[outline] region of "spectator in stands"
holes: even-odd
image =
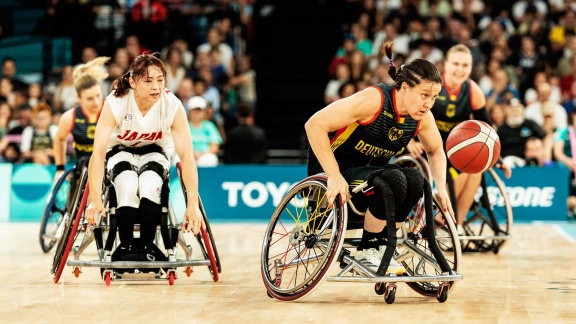
[[[161,0],[136,0],[132,8],[131,16],[135,31],[138,37],[142,42],[146,41],[146,45],[154,51],[160,51],[162,47],[164,39],[164,31],[166,23],[167,13],[167,9]]]
[[[125,48],[127,49],[129,56],[129,64],[137,57],[140,55],[150,51],[149,49],[141,44],[140,39],[138,36],[134,35],[128,35],[125,41]]]
[[[162,49],[161,54],[161,58],[166,59],[167,51],[171,48],[177,48],[180,52],[182,56],[182,65],[188,70],[192,65],[194,57],[193,53],[189,50],[188,46],[188,42],[181,38],[177,38],[170,44]]]
[[[12,119],[12,108],[3,97],[0,100],[0,140],[7,134],[10,129],[10,123]]]
[[[17,69],[16,62],[14,58],[9,57],[5,57],[2,61],[2,67],[1,69],[2,77],[10,80],[12,84],[14,90],[18,90],[22,89],[26,90],[28,88],[28,84],[20,80],[16,77]]]
[[[364,80],[364,76],[367,69],[366,59],[364,55],[359,50],[355,50],[351,55],[349,63],[350,67],[350,80],[354,82],[358,82]],[[358,86],[362,89],[363,87]]]
[[[358,89],[356,85],[356,83],[351,82],[347,82],[343,84],[342,84],[338,90],[338,93],[339,99],[348,97],[352,95],[358,91]]]
[[[129,67],[130,63],[133,59],[127,47],[120,47],[116,49],[112,63],[116,64],[120,68],[122,72],[120,76],[127,72],[127,71]],[[135,51],[139,53],[140,50]],[[125,41],[128,42],[128,39]],[[111,79],[114,80],[116,79]]]
[[[77,96],[75,88],[73,82],[73,66],[65,66],[62,72],[61,80],[56,89],[54,96],[54,111],[63,112],[68,110],[74,106],[77,102]]]
[[[194,86],[193,82],[191,78],[185,77],[180,84],[180,85],[178,89],[175,94],[182,101],[184,108],[188,111],[187,103],[194,95]]]
[[[30,107],[34,107],[40,103],[41,102],[45,102],[42,91],[42,86],[38,83],[31,83],[28,88],[28,104]]]
[[[549,76],[544,70],[539,72],[535,73],[533,80],[532,86],[525,91],[524,98],[524,104],[528,106],[538,100],[538,93],[536,90],[537,85],[544,83],[550,83]],[[550,84],[551,88],[551,92],[549,100],[554,102],[561,103],[561,92],[560,87]]]
[[[517,54],[512,56],[508,61],[509,64],[515,67],[515,72],[518,77],[519,83],[519,90],[521,94],[525,93],[527,89],[531,87],[536,72],[544,69],[545,59],[536,46],[533,39],[527,35],[521,38],[520,50]]]
[[[444,61],[444,55],[440,49],[435,46],[433,38],[431,34],[427,33],[421,33],[422,37],[418,39],[414,42],[415,49],[411,53],[411,55],[405,60],[411,61],[417,58],[425,59],[435,64]]]
[[[538,99],[533,103],[527,106],[525,112],[526,118],[535,121],[540,126],[544,128],[545,124],[545,118],[552,118],[552,124],[554,129],[561,129],[567,126],[567,115],[565,109],[560,104],[550,101],[551,89],[551,84],[544,82],[537,85]]]
[[[571,86],[569,98],[562,103],[562,105],[566,111],[568,116],[569,115],[574,111],[576,110],[576,81],[574,81]]]
[[[504,124],[505,120],[504,104],[496,104],[490,108],[489,113],[489,117],[492,127],[497,131],[499,127]]]
[[[182,54],[179,49],[175,47],[171,47],[167,52],[166,57],[164,64],[166,68],[167,76],[166,81],[166,87],[173,92],[177,91],[183,79],[186,75],[186,70],[182,63]]]
[[[356,51],[356,40],[357,40],[356,36],[350,33],[345,33],[342,46],[338,49],[334,57],[333,57],[328,70],[328,74],[331,76],[335,75],[336,66],[341,63],[349,64],[351,60],[352,53]]]
[[[525,148],[524,152],[525,158],[524,162],[525,162],[524,166],[535,167],[543,167],[547,165],[553,165],[549,160],[546,160],[546,155],[547,155],[545,146],[543,140],[539,138],[535,137],[531,137],[527,139]]]
[[[213,167],[219,164],[218,154],[222,143],[222,139],[218,130],[213,122],[205,119],[208,105],[205,99],[199,96],[195,96],[190,99],[187,104],[189,110],[188,113],[189,126],[192,136],[194,155],[195,160],[198,167]]]
[[[372,41],[367,38],[367,31],[365,27],[358,23],[352,24],[350,29],[352,34],[356,37],[356,49],[360,51],[363,55],[367,57],[371,55],[372,49]]]
[[[502,68],[493,72],[492,79],[493,88],[488,91],[486,95],[487,99],[486,105],[489,109],[495,105],[493,104],[503,103],[503,95],[507,92],[511,92],[516,99],[520,99],[519,93],[516,89],[513,84],[510,83],[508,75]]]
[[[215,47],[219,49],[221,60],[222,63],[228,72],[234,74],[234,59],[233,52],[229,45],[222,42],[222,36],[218,28],[214,27],[208,30],[207,37],[207,42],[202,44],[196,49],[197,55],[201,52],[209,53],[211,48]]]
[[[0,96],[6,99],[8,103],[12,106],[14,102],[14,94],[12,82],[8,78],[4,77],[3,76],[0,80]]]
[[[267,139],[264,130],[257,126],[253,125],[253,110],[250,104],[246,103],[239,103],[236,110],[238,125],[228,133],[227,140],[224,151],[224,162],[228,164],[261,164],[266,162]]]
[[[518,99],[514,99],[504,108],[506,117],[504,124],[498,128],[497,133],[501,142],[501,155],[505,164],[512,166],[519,164],[513,161],[518,160],[522,161],[526,159],[525,152],[526,143],[529,138],[534,137],[544,140],[547,136],[546,132],[535,122],[524,117],[524,107]],[[549,137],[546,145],[548,152],[544,157],[547,161],[551,161],[551,137]]]
[[[20,151],[24,162],[30,162],[45,165],[49,165],[54,163],[53,144],[58,127],[52,124],[52,111],[51,107],[44,103],[41,103],[33,109],[32,125],[27,127],[23,130],[20,147]]]
[[[94,59],[98,56],[98,54],[94,47],[88,46],[84,48],[83,48],[81,57],[82,63],[86,63]]]
[[[0,154],[4,161],[15,163],[20,161],[20,150],[21,136],[24,129],[31,124],[32,110],[27,105],[25,108],[16,110],[16,117],[10,124],[10,129],[6,135],[0,141]]]
[[[256,109],[257,105],[256,77],[256,71],[252,67],[251,60],[253,59],[249,56],[243,56],[238,59],[238,74],[230,79],[229,82],[231,86],[236,88],[237,92],[237,97],[238,101],[245,102],[252,106],[253,109]]]

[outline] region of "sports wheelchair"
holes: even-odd
[[[197,242],[204,259],[196,260],[192,259],[192,246],[187,243],[178,223],[171,205],[168,201],[163,208],[164,217],[156,234],[156,244],[160,236],[164,244],[164,250],[157,249],[166,259],[159,261],[154,260],[142,261],[112,261],[112,254],[117,245],[116,237],[117,233],[113,214],[115,206],[111,205],[110,185],[109,181],[104,180],[103,200],[105,207],[106,217],[100,216],[95,227],[84,221],[84,213],[89,192],[87,168],[84,168],[80,178],[69,209],[64,216],[61,238],[58,242],[51,270],[54,283],[58,282],[66,264],[72,267],[75,278],[81,274],[81,267],[95,267],[100,268],[102,277],[106,285],[110,285],[112,280],[167,280],[171,286],[177,278],[176,268],[185,267],[185,272],[188,277],[192,274],[192,266],[207,266],[214,281],[218,281],[222,268],[208,219],[202,203],[199,198],[199,209],[203,218],[203,225],[200,232],[196,237]],[[80,256],[92,242],[96,243],[98,259],[90,261],[80,260]],[[180,162],[177,168],[183,192],[186,197],[186,189],[182,180]],[[185,254],[185,259],[177,259],[178,244]],[[67,260],[71,251],[73,251],[74,260]],[[85,235],[79,240],[81,231]],[[139,225],[135,225],[135,230],[139,229]]]
[[[40,223],[39,241],[41,248],[44,253],[48,253],[56,244],[62,235],[66,213],[70,207],[76,188],[78,180],[82,171],[87,166],[88,158],[80,158],[74,167],[65,171],[55,184],[53,189],[47,199],[47,204],[43,212],[42,219]]]
[[[496,254],[498,253],[507,240],[511,238],[511,233],[513,222],[513,213],[510,201],[507,193],[506,186],[494,168],[490,168],[482,174],[482,181],[470,210],[466,216],[463,226],[466,235],[458,235],[464,252],[487,252],[491,251]],[[432,177],[429,165],[426,159],[422,157],[414,158],[408,155],[404,155],[395,159],[393,163],[409,167],[413,167],[421,171],[428,180],[432,183]],[[450,191],[451,199],[455,207],[455,194],[452,183],[452,179],[449,176],[447,180]]]
[[[425,181],[428,187],[428,200],[424,194],[399,230],[399,235],[390,235],[395,230],[388,230],[387,249],[377,272],[370,271],[353,257],[360,240],[357,234],[363,227],[363,218],[350,201],[342,204],[338,198],[330,204],[326,197],[327,177],[323,173],[308,177],[294,185],[287,193],[273,213],[264,237],[261,255],[261,273],[269,297],[284,301],[292,301],[308,296],[325,280],[339,282],[360,282],[375,283],[374,289],[377,294],[384,295],[385,303],[394,303],[398,282],[404,282],[417,293],[429,297],[436,297],[439,302],[446,302],[449,293],[463,277],[460,273],[462,257],[456,229],[451,217],[439,208],[436,199],[431,197],[429,183]],[[392,256],[389,250],[393,251],[393,258],[405,268],[405,275],[385,274]],[[366,182],[353,189],[352,194],[356,194],[367,186]],[[331,270],[334,263],[338,263],[341,269],[335,273]]]

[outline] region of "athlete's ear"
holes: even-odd
[[[406,92],[408,90],[409,86],[406,82],[403,82],[401,88],[403,92]]]
[[[131,88],[135,89],[135,82],[133,78],[131,77],[130,76],[128,80],[131,87]]]

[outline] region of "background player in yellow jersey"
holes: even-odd
[[[452,129],[463,121],[473,118],[490,124],[486,110],[486,97],[481,89],[470,77],[472,69],[472,55],[468,47],[459,43],[448,50],[445,57],[443,79],[443,88],[438,95],[432,111],[435,121],[444,143]],[[466,215],[472,204],[481,181],[482,174],[472,174],[460,173],[448,162],[449,172],[453,180],[455,197],[457,206],[457,218],[459,234],[464,234],[462,227]],[[412,141],[408,146],[408,150],[412,156],[420,156],[424,151],[420,142]],[[500,162],[496,164],[503,169],[507,178],[511,177],[511,169]]]
[[[61,116],[56,136],[53,147],[55,162],[57,170],[55,178],[57,180],[63,173],[66,160],[66,149],[68,136],[72,133],[74,142],[74,147],[77,158],[88,157],[92,154],[95,128],[97,120],[100,115],[103,104],[103,93],[100,81],[108,77],[108,73],[103,65],[111,58],[107,57],[100,57],[76,67],[73,72],[74,82],[79,104],[75,107],[67,111]]]

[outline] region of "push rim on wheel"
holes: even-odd
[[[496,171],[491,168],[483,174],[482,184],[476,194],[474,203],[465,221],[464,225],[467,235],[482,236],[487,237],[502,236],[504,239],[488,239],[481,241],[468,241],[471,243],[466,244],[467,249],[473,249],[480,252],[499,249],[506,241],[506,237],[510,235],[513,221],[513,214],[506,188],[504,183]]]
[[[326,277],[342,245],[347,217],[346,211],[337,200],[333,204],[329,209],[326,194],[325,176],[318,176],[306,179],[293,187],[282,200],[276,209],[267,228],[262,248],[261,263],[261,268],[263,279],[269,294],[275,298],[288,301],[304,297],[312,292]]]
[[[44,253],[48,253],[52,249],[59,239],[58,234],[62,222],[67,208],[70,195],[70,185],[73,169],[66,171],[57,182],[49,197],[48,202],[44,211],[40,227],[40,232],[39,239],[40,245]]]
[[[435,231],[436,238],[436,242],[453,272],[460,273],[461,269],[461,251],[460,244],[457,239],[456,230],[451,218],[444,213],[438,206],[437,202],[434,198],[433,205],[433,212],[435,223],[431,226],[426,223],[425,213],[411,214],[406,223],[406,227],[402,234],[405,242],[401,247],[397,248],[398,256],[406,255],[410,257],[404,258],[400,257],[398,261],[403,265],[406,270],[405,275],[414,276],[419,276],[428,275],[437,276],[443,273],[440,266],[429,247],[427,231],[431,227]],[[418,293],[428,297],[435,297],[438,292],[438,288],[444,283],[438,282],[407,282],[407,285]],[[455,288],[456,281],[450,281],[448,290]],[[421,253],[410,253],[414,251],[418,251]]]

